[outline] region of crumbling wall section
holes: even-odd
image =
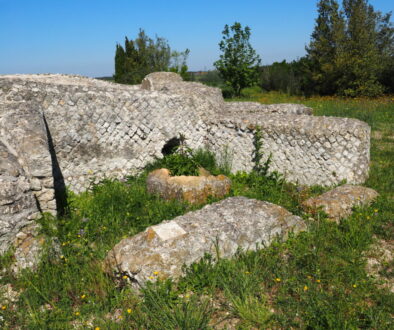
[[[287,181],[307,185],[321,185],[328,186],[336,184],[344,180],[357,184],[363,183],[368,176],[370,153],[370,129],[368,125],[358,120],[345,118],[325,117],[316,117],[301,115],[272,115],[247,117],[243,116],[232,120],[226,119],[213,122],[209,126],[209,134],[208,143],[212,150],[224,158],[231,154],[232,171],[249,171],[254,167],[253,158],[255,149],[254,142],[256,127],[260,127],[262,135],[262,151],[264,153],[263,162],[272,154],[270,170],[283,174]]]

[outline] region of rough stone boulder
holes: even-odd
[[[209,101],[210,108],[215,110],[215,112],[221,111],[227,105],[223,98],[221,89],[207,86],[201,83],[195,82],[184,82],[179,74],[168,72],[155,72],[147,75],[143,80],[141,84],[141,90],[156,91],[167,93],[172,93],[192,97],[192,99],[205,99]]]
[[[329,218],[338,222],[342,218],[349,216],[352,212],[352,208],[356,206],[362,206],[370,204],[378,195],[376,191],[372,189],[360,186],[346,184],[338,187],[323,194],[309,199],[302,203],[305,210],[314,211],[321,209],[327,214]]]
[[[151,227],[133,237],[124,239],[115,246],[108,254],[105,260],[105,267],[108,272],[117,272],[123,275],[127,274],[133,281],[140,284],[158,277],[163,278],[171,277],[175,278],[182,275],[182,268],[184,264],[189,265],[199,260],[208,252],[216,257],[216,251],[220,252],[220,257],[228,258],[233,256],[238,249],[247,250],[255,250],[263,245],[267,246],[277,235],[284,236],[291,230],[297,232],[305,229],[305,224],[301,218],[293,215],[282,207],[267,202],[241,197],[232,197],[207,206],[201,209]]]
[[[157,194],[166,200],[175,199],[188,202],[193,204],[197,204],[206,202],[208,196],[217,197],[219,198],[224,196],[230,191],[231,185],[231,180],[223,175],[213,176],[208,172],[200,169],[200,176],[170,176],[170,171],[167,169],[159,169],[149,173],[147,180],[147,188],[148,192]]]
[[[181,76],[175,73],[171,72],[157,72],[149,74],[142,80],[141,87],[142,89],[151,90],[160,90],[164,88],[168,88],[172,83],[179,83],[183,82]]]

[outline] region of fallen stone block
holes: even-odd
[[[231,180],[224,175],[212,176],[207,171],[200,169],[200,176],[170,176],[170,171],[167,169],[159,169],[149,173],[147,180],[147,188],[148,192],[157,194],[166,200],[175,199],[182,201],[187,201],[193,204],[205,203],[208,197],[209,196],[220,198],[229,193],[231,186]]]
[[[376,191],[372,189],[360,186],[350,185],[346,184],[338,187],[323,194],[309,199],[302,203],[305,210],[315,212],[319,209],[321,209],[327,214],[329,218],[338,222],[340,219],[351,215],[353,207],[358,206],[362,206],[370,204],[378,195]]]
[[[297,232],[305,229],[305,223],[301,218],[292,214],[280,206],[267,202],[241,197],[231,197],[219,202],[206,206],[200,210],[189,213],[158,225],[149,227],[144,231],[132,237],[124,239],[115,246],[108,254],[105,260],[105,269],[110,273],[115,273],[129,276],[133,282],[143,285],[146,281],[171,277],[176,278],[182,275],[182,266],[191,264],[199,260],[207,253],[216,256],[217,251],[222,258],[231,258],[239,249],[246,250],[255,250],[260,247],[267,246],[277,235],[286,236],[291,229]]]

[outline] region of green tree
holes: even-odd
[[[219,60],[213,63],[228,86],[229,85],[236,96],[240,96],[241,92],[243,88],[252,86],[258,82],[259,72],[259,66],[261,62],[260,58],[250,44],[249,39],[251,34],[249,26],[242,28],[241,23],[236,22],[230,27],[226,24],[223,31],[223,37],[219,45],[222,54]]]
[[[305,62],[305,75],[309,81],[306,85],[313,88],[313,92],[321,94],[339,94],[349,96],[376,96],[382,93],[384,89],[381,83],[388,85],[392,82],[391,75],[393,64],[393,40],[394,30],[390,21],[391,14],[383,14],[377,11],[365,0],[343,0],[341,11],[338,2],[334,0],[319,0],[318,5],[318,16],[309,46],[306,48],[307,54]]]
[[[341,74],[336,62],[337,56],[344,44],[345,36],[345,22],[343,16],[339,11],[339,6],[336,0],[320,0],[318,3],[318,16],[316,20],[315,28],[311,36],[311,41],[309,45],[306,49],[309,62],[308,65],[310,79],[314,87],[314,92],[321,94],[334,94],[337,90],[337,81]]]
[[[357,96],[361,95],[368,96],[376,96],[383,93],[383,86],[379,83],[378,78],[383,69],[382,57],[378,47],[380,40],[379,36],[378,13],[376,13],[371,5],[369,5],[367,0],[343,0],[343,7],[347,20],[346,38],[342,51],[340,51],[337,58],[337,62],[342,74],[338,81],[339,93],[348,96]]]
[[[187,60],[190,51],[191,50],[187,49],[183,52],[175,51],[172,52],[171,57],[171,64],[170,71],[172,72],[179,73],[183,79],[183,80],[188,81],[192,79],[192,78],[188,71]]]
[[[171,60],[175,54],[189,54],[188,50],[182,53],[176,52],[172,53],[169,45],[166,39],[156,36],[155,40],[147,36],[144,30],[140,29],[137,38],[134,40],[129,40],[126,36],[124,47],[118,44],[116,45],[115,62],[115,72],[114,77],[115,81],[120,83],[135,84],[140,83],[145,76],[151,72],[164,71],[169,71],[171,64]],[[187,55],[183,64],[186,67],[181,67],[180,73],[182,73],[182,69],[187,71],[186,61]]]
[[[123,79],[125,74],[126,54],[123,48],[123,47],[118,44],[116,45],[115,62],[115,69],[114,80],[117,82],[122,82]]]

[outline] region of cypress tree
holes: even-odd
[[[126,55],[124,50],[122,46],[118,44],[116,45],[115,62],[115,71],[114,78],[115,82],[121,83],[123,80],[125,72],[125,67]]]

